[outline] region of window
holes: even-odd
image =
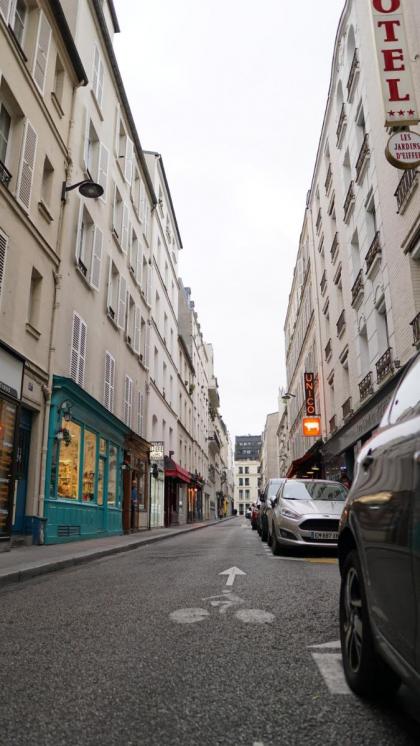
[[[113,217],[112,227],[114,235],[116,238],[120,247],[124,253],[127,253],[129,241],[129,222],[127,205],[123,202],[119,188],[115,185],[114,194]]]
[[[140,353],[140,330],[141,316],[139,307],[135,305],[135,302],[131,295],[128,296],[127,315],[127,327],[126,331],[127,337],[127,342],[134,352],[138,354]]]
[[[39,325],[39,319],[41,303],[42,276],[34,266],[31,275],[30,290],[28,310],[28,321],[34,329],[38,329]]]
[[[249,468],[247,465],[245,468],[245,474],[249,474]]]
[[[138,392],[138,397],[137,420],[137,432],[142,438],[144,435],[144,395],[140,392]]]
[[[242,486],[243,486],[243,478],[239,478],[239,485]]]
[[[245,499],[249,499],[250,495],[250,490],[245,490]]]
[[[78,268],[89,284],[94,289],[99,290],[101,269],[103,236],[99,228],[95,226],[91,217],[84,203],[81,201],[79,215],[79,223],[76,244],[76,263]]]
[[[82,489],[82,501],[93,502],[95,499],[95,488],[97,453],[97,438],[96,434],[86,429],[84,431],[84,443]]]
[[[396,424],[407,420],[413,417],[420,415],[420,389],[419,385],[420,365],[420,358],[418,358],[411,366],[399,386],[390,413],[389,420],[391,424]]]
[[[239,498],[242,499],[243,499],[243,490],[239,490]]]
[[[245,485],[249,485],[249,478],[245,478]]]
[[[40,10],[36,48],[33,73],[34,80],[42,95],[44,94],[45,81],[48,56],[51,34],[51,28],[43,12]]]
[[[102,106],[103,99],[104,79],[104,67],[97,45],[94,45],[93,60],[92,85],[92,91],[94,95],[98,105],[101,110]]]
[[[0,301],[1,303],[3,285],[4,283],[6,264],[6,258],[8,242],[8,237],[0,228]]]
[[[23,47],[23,40],[27,10],[26,5],[24,0],[17,0],[14,9],[12,4],[10,17],[9,19],[9,23],[20,46]]]
[[[7,149],[10,135],[11,117],[3,103],[0,108],[0,161],[4,164],[6,164]]]
[[[107,501],[108,505],[112,506],[116,506],[117,502],[117,477],[118,455],[118,448],[114,445],[110,443],[109,450],[108,481],[108,490]]]
[[[109,156],[107,148],[99,142],[99,137],[93,124],[86,111],[86,128],[84,145],[83,162],[84,168],[87,173],[93,180],[98,182],[103,188],[104,192],[101,199],[106,202],[107,183]]]
[[[41,189],[41,198],[45,205],[49,206],[51,203],[51,199],[53,184],[53,178],[54,170],[52,165],[50,161],[46,155],[44,162]]]
[[[130,244],[129,261],[129,265],[130,271],[137,284],[140,286],[142,282],[143,257],[141,247],[137,235],[133,229]]]
[[[127,426],[131,427],[132,414],[133,400],[133,380],[126,374],[124,385],[124,392],[123,415],[123,421]]]
[[[128,135],[118,107],[117,112],[117,118],[115,142],[115,153],[118,165],[125,180],[130,186],[132,184],[133,174],[134,149],[133,142]]]
[[[114,410],[115,377],[115,358],[107,350],[105,353],[104,388],[104,406],[112,413]]]
[[[60,113],[63,114],[64,113],[62,108],[63,104],[64,87],[65,73],[64,67],[59,56],[57,54],[56,59],[54,74],[54,81],[52,94],[55,101],[59,106]]]
[[[243,474],[243,467],[240,466],[239,469],[239,474]]]
[[[59,454],[57,496],[61,498],[79,500],[79,494],[80,453],[81,441],[81,429],[80,425],[73,421],[67,422],[63,421],[62,428],[67,430],[70,437],[68,442],[61,441]]]
[[[87,327],[86,323],[77,312],[73,312],[73,317],[71,347],[70,372],[71,379],[81,386],[84,386],[84,377],[86,358],[87,336]]]

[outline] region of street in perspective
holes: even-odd
[[[420,6],[417,0],[325,0],[321,3],[238,0],[0,0],[0,746],[329,746],[408,746],[420,743]]]

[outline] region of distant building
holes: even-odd
[[[261,479],[264,485],[268,479],[276,478],[280,475],[279,468],[279,454],[277,432],[280,419],[280,414],[278,411],[267,415],[264,431],[262,436],[261,457]]]
[[[260,435],[257,436],[247,435],[245,436],[236,436],[235,441],[235,461],[251,459],[250,460],[259,460],[260,456],[261,446],[262,440]]]
[[[247,436],[236,436],[235,441],[234,487],[234,507],[238,511],[239,515],[243,515],[246,510],[258,497],[258,491],[261,485],[261,463],[260,458],[262,441],[261,436],[245,435]]]

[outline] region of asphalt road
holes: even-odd
[[[416,721],[416,704],[404,690],[391,707],[361,703],[344,685],[338,657],[337,599],[340,575],[334,558],[274,558],[245,520],[237,519],[146,547],[0,590],[0,745],[92,745],[203,746],[220,744],[256,746],[349,745],[395,746],[420,743],[420,718]],[[243,571],[229,586],[229,576],[219,573],[234,566]]]

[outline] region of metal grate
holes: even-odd
[[[80,525],[78,526],[64,525],[59,525],[57,529],[57,535],[60,537],[81,536],[81,529]]]

